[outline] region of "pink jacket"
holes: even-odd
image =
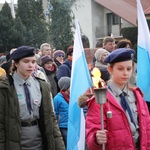
[[[105,145],[105,149],[108,150],[135,150],[134,142],[133,139],[130,127],[125,113],[121,106],[120,106],[108,90],[106,96],[107,98],[107,102],[103,105],[104,113],[104,128],[109,131],[108,132],[107,137],[107,142]],[[137,104],[137,109],[139,121],[139,125],[140,143],[140,150],[150,150],[150,118],[148,109],[146,104],[142,96],[141,92],[139,88],[137,88],[133,90],[133,91],[135,95]],[[100,108],[99,104],[96,104],[95,97],[93,96],[88,102],[88,108],[89,106],[88,112],[86,118],[86,140],[89,150],[101,150],[101,145],[96,144],[96,139],[95,135],[97,131],[101,129],[100,120]],[[107,118],[107,113],[110,109],[112,112],[112,118]]]

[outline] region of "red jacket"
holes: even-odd
[[[108,90],[106,95],[107,99],[107,102],[103,105],[104,113],[104,127],[107,131],[108,129],[107,138],[107,142],[105,145],[105,149],[108,150],[135,150],[134,142],[128,120],[124,111],[109,91]],[[146,104],[142,96],[141,92],[139,88],[137,88],[133,90],[136,99],[136,103],[139,121],[139,125],[140,143],[140,150],[150,150],[150,118],[148,109]],[[86,118],[86,140],[89,150],[101,150],[101,145],[96,144],[96,137],[95,135],[97,131],[101,129],[100,120],[100,108],[99,104],[96,104],[95,97],[93,96],[88,102],[88,108],[89,106],[88,112]],[[112,112],[112,118],[107,118],[107,112],[111,110]]]

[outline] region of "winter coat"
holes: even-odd
[[[18,99],[15,87],[14,88],[13,80],[10,76],[8,81],[8,79],[0,81],[0,150],[21,150],[21,145],[20,132],[21,130],[19,106]],[[50,91],[48,84],[44,81],[38,79],[40,83],[41,90],[42,96],[41,104],[39,112],[40,118],[38,121],[39,127],[41,132],[43,145],[43,150],[65,150],[64,144],[62,139],[61,134],[58,128],[57,122],[53,111],[49,93]]]
[[[103,105],[104,115],[104,128],[108,131],[107,134],[107,142],[105,146],[106,150],[135,150],[134,140],[133,139],[132,134],[128,120],[124,111],[120,105],[118,103],[112,94],[108,91],[107,92],[106,96],[107,98],[107,102]],[[139,125],[140,145],[140,150],[150,150],[150,118],[146,103],[145,102],[142,96],[141,92],[139,88],[137,88],[133,90],[133,92],[136,98],[136,102],[137,110],[139,121]],[[101,150],[102,146],[96,143],[96,132],[101,129],[100,120],[100,105],[96,103],[94,95],[88,102],[88,112],[86,118],[86,137],[87,143],[89,150]],[[112,112],[112,118],[107,118],[107,112],[111,110]]]
[[[56,116],[56,117],[59,121],[58,120],[59,124],[59,127],[62,128],[68,128],[68,111],[69,105],[66,101],[61,93],[58,93],[54,98],[54,108]]]
[[[72,61],[71,61],[67,59],[66,59],[63,64],[59,66],[57,76],[58,81],[61,77],[67,76],[65,77],[71,77],[71,71],[72,65]]]
[[[58,83],[56,75],[57,73],[57,68],[56,64],[53,63],[54,69],[52,70],[47,70],[45,67],[44,70],[45,72],[49,83],[52,94],[53,98],[58,92],[57,83],[58,85],[57,81]]]

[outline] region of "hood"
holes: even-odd
[[[0,89],[4,88],[8,88],[9,86],[9,82],[7,77],[4,79],[0,79]]]
[[[86,106],[88,102],[91,98],[92,96],[93,98],[94,93],[86,93],[82,95],[81,95],[78,100],[78,104],[80,108],[82,108]]]

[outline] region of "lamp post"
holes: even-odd
[[[103,87],[105,88],[94,88],[95,98],[96,96],[96,101],[99,105],[100,103],[100,111],[101,125],[101,129],[104,130],[104,124],[103,109],[103,104],[106,103],[106,92],[107,88]],[[102,144],[102,150],[105,150],[105,144]]]

